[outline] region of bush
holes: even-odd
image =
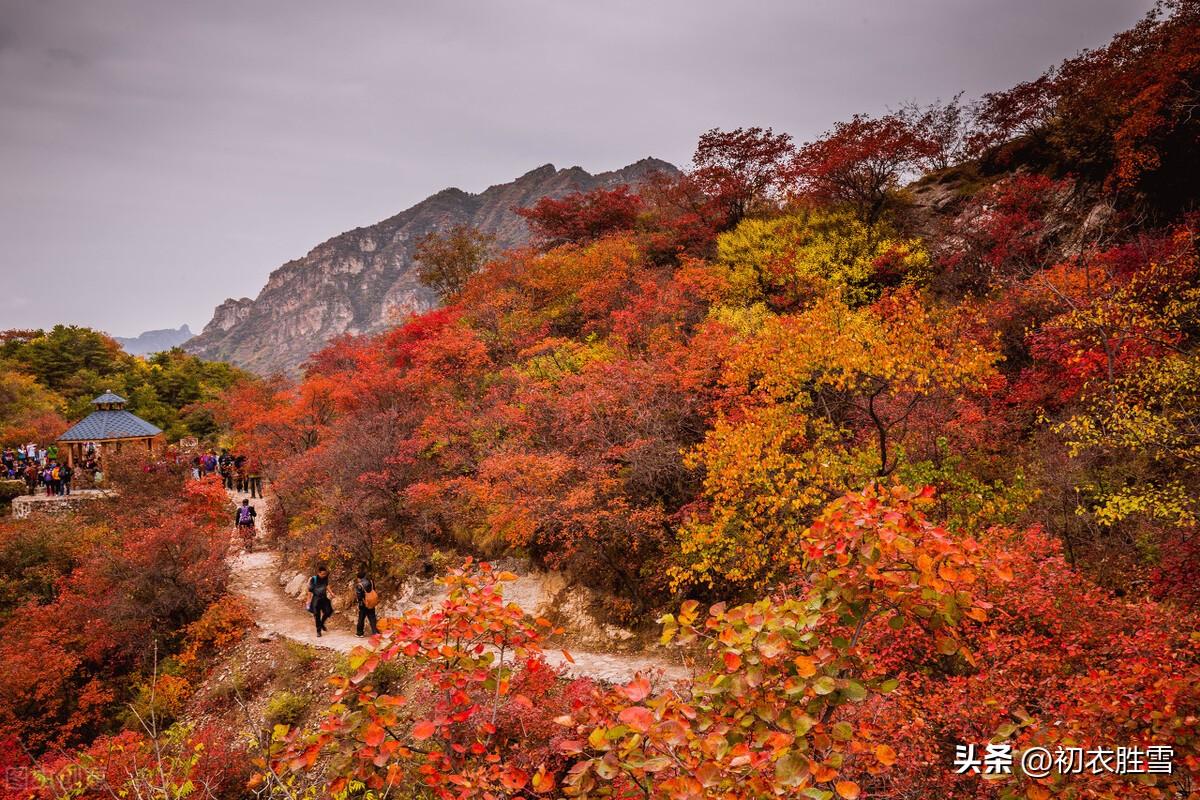
[[[312,665],[319,657],[319,653],[316,648],[293,640],[283,639],[285,663],[285,668],[295,672],[303,671]]]
[[[220,713],[247,702],[268,687],[277,675],[275,668],[268,662],[251,662],[239,667],[235,668],[212,684],[205,700],[207,707]]]
[[[162,732],[179,718],[193,689],[185,678],[168,674],[162,674],[139,685],[135,697],[125,718],[126,729],[149,732]]]
[[[250,608],[243,599],[232,595],[227,595],[209,606],[200,618],[187,627],[184,649],[179,658],[180,663],[190,668],[195,666],[201,653],[210,653],[221,650],[240,641],[248,630],[255,624]]]
[[[210,698],[216,707],[231,705],[237,700],[246,697],[248,689],[246,675],[238,670],[233,672],[213,685],[210,691]]]
[[[383,660],[372,672],[368,683],[377,693],[397,693],[409,677],[411,664],[406,660],[398,658],[390,660]],[[343,658],[338,667],[338,673],[345,677],[349,677],[357,671],[351,668],[348,659]]]
[[[418,569],[421,558],[421,551],[412,545],[388,539],[378,545],[375,560],[380,577],[395,583],[401,583]]]
[[[111,729],[128,696],[126,687],[151,671],[151,661],[177,653],[187,627],[202,617],[208,607],[225,594],[228,571],[225,556],[228,545],[227,498],[221,487],[200,482],[174,483],[167,474],[142,472],[142,485],[122,494],[121,503],[97,501],[75,514],[0,522],[0,569],[11,581],[0,581],[0,681],[6,701],[0,705],[0,728],[17,733],[35,755],[51,743],[64,747],[87,741]],[[60,530],[67,534],[64,541],[43,538]]]
[[[26,493],[26,485],[24,481],[20,480],[6,480],[0,480],[0,505],[5,505],[10,504],[11,500]]]
[[[309,706],[311,700],[307,695],[286,691],[282,691],[272,696],[268,702],[264,714],[264,719],[270,726],[279,725],[294,726],[302,719]]]

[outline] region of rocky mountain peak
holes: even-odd
[[[342,233],[314,247],[306,255],[275,268],[257,298],[228,299],[219,305],[200,335],[185,344],[186,349],[205,358],[223,360],[260,373],[296,371],[310,354],[338,335],[374,333],[402,322],[406,316],[433,307],[437,298],[418,282],[412,258],[416,243],[426,233],[464,223],[494,235],[502,247],[519,247],[530,240],[526,223],[513,210],[531,205],[544,197],[557,197],[575,192],[643,182],[652,172],[676,173],[676,167],[659,159],[645,158],[620,169],[593,175],[578,166],[562,169],[546,163],[508,183],[491,186],[476,195],[457,188],[444,189],[386,220]]]

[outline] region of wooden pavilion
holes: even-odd
[[[103,460],[105,453],[120,453],[123,447],[134,447],[143,448],[150,454],[163,446],[162,430],[124,409],[127,400],[109,391],[90,401],[96,410],[74,425],[58,438],[60,460],[74,467],[83,460],[89,448],[93,448],[97,457]]]

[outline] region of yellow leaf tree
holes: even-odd
[[[746,305],[764,301],[779,309],[803,306],[831,291],[841,292],[848,304],[857,306],[877,298],[881,282],[916,282],[924,277],[930,260],[920,240],[898,237],[881,224],[870,228],[847,211],[813,208],[772,219],[745,219],[737,228],[721,235],[717,242],[718,264],[727,271],[730,302]]]
[[[913,290],[901,290],[868,307],[854,309],[836,293],[827,294],[802,314],[768,317],[727,367],[724,379],[738,398],[689,457],[704,473],[703,503],[680,532],[680,562],[674,575],[678,585],[699,583],[721,588],[760,589],[774,581],[816,509],[838,494],[876,478],[890,476],[901,458],[907,421],[922,403],[953,402],[961,394],[983,387],[994,372],[995,352],[966,334],[959,318],[929,308]]]

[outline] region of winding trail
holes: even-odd
[[[258,549],[247,554],[239,549],[237,554],[230,557],[232,589],[251,603],[259,627],[265,635],[280,637],[316,647],[347,653],[356,646],[367,644],[367,639],[356,637],[349,628],[353,623],[349,613],[341,609],[346,597],[334,597],[336,611],[322,637],[316,636],[314,619],[304,608],[304,602],[287,595],[279,583],[278,555],[275,551]],[[547,662],[573,677],[584,677],[611,683],[626,683],[639,674],[660,675],[663,681],[681,680],[690,674],[685,668],[656,657],[582,651],[571,651],[569,660],[561,651],[547,651],[543,654]],[[251,500],[257,511],[259,546],[264,532],[266,500]],[[240,504],[242,496],[230,492],[230,496]]]

